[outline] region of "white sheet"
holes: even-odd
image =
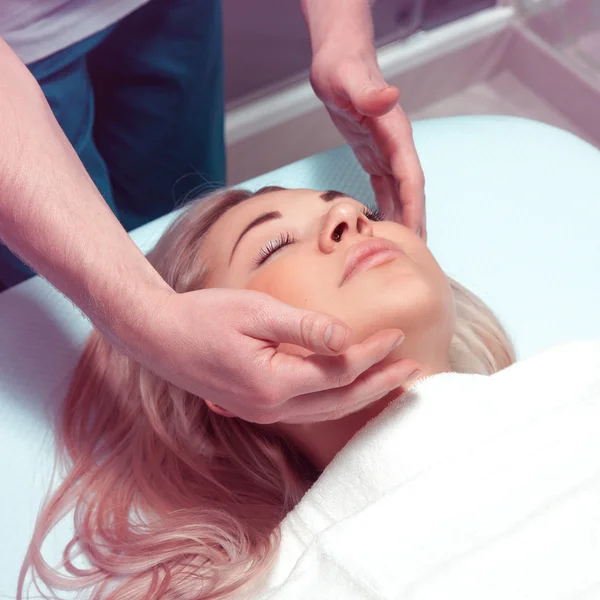
[[[367,599],[551,600],[600,597],[600,342],[562,345],[491,376],[444,374],[425,379],[365,427],[334,460],[282,525],[281,557],[260,600]]]
[[[600,339],[600,234],[600,152],[574,136],[542,124],[520,119],[496,117],[471,117],[415,123],[415,137],[427,179],[429,245],[446,271],[484,298],[499,315],[514,338],[520,357],[526,357],[554,344],[575,339]],[[51,417],[64,392],[90,326],[74,307],[42,279],[34,279],[0,295],[0,532],[0,598],[14,598],[16,577],[49,476],[52,460]],[[339,189],[367,201],[372,200],[368,181],[347,148],[341,148],[300,161],[247,183],[251,189],[268,184],[325,189]],[[141,248],[148,251],[173,217],[169,216],[143,227],[131,235]],[[49,543],[58,553],[69,532],[66,525],[63,534],[51,538]]]

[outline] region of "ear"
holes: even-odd
[[[220,415],[228,418],[232,418],[236,416],[232,413],[215,404],[208,400],[204,400],[207,407],[213,412]]]

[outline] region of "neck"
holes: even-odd
[[[389,404],[397,399],[412,385],[423,378],[451,370],[447,362],[436,367],[432,366],[423,368],[418,379],[412,382],[406,387],[402,386],[391,391],[384,397],[368,405],[360,411],[337,420],[302,424],[278,424],[278,430],[297,447],[301,450],[319,471],[323,470],[343,447],[349,442],[351,438],[371,420],[380,414]]]

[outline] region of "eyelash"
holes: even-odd
[[[263,247],[260,250],[258,255],[255,259],[255,263],[258,265],[262,265],[269,257],[282,248],[295,242],[296,241],[293,235],[287,232],[281,234],[278,238],[270,241]],[[370,221],[382,221],[383,217],[378,208],[372,210],[366,206],[363,206],[362,212]]]
[[[280,234],[278,238],[270,241],[263,247],[261,249],[258,255],[255,259],[256,264],[261,265],[273,254],[282,248],[295,242],[295,238],[288,232]]]
[[[367,207],[368,206],[363,206],[363,213],[369,220],[376,221],[383,221],[384,219],[382,214],[379,210],[378,208],[373,209],[373,210]]]

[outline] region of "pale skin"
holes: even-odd
[[[0,240],[75,303],[117,347],[159,375],[202,398],[211,399],[247,420],[263,423],[306,418],[307,400],[312,402],[312,418],[331,419],[360,410],[369,399],[383,396],[403,383],[414,369],[409,360],[382,363],[403,333],[399,328],[384,329],[354,346],[351,341],[358,339],[351,326],[333,315],[294,307],[263,293],[227,289],[175,294],[156,272],[128,236],[99,193],[57,123],[34,78],[0,38]],[[379,206],[387,216],[402,222],[425,239],[424,181],[407,118],[397,104],[398,90],[386,85],[377,66],[369,2],[362,0],[302,0],[302,8],[309,30],[313,52],[311,79],[316,94],[322,99],[333,120],[370,175]],[[316,357],[301,364],[276,348],[285,342],[300,346]]]
[[[306,190],[285,190],[267,193],[244,202],[224,214],[211,229],[202,248],[202,255],[210,258],[211,268],[207,283],[211,286],[262,291],[294,307],[329,313],[352,327],[352,342],[359,342],[379,331],[390,328],[400,328],[407,336],[381,363],[390,364],[411,360],[418,371],[404,384],[380,399],[371,401],[360,411],[341,419],[323,422],[308,418],[301,424],[293,417],[274,426],[302,449],[318,468],[324,468],[355,433],[403,391],[406,385],[422,377],[450,371],[449,348],[455,324],[454,302],[448,279],[423,241],[408,228],[392,221],[381,221],[357,200],[343,195]],[[372,239],[389,240],[399,252],[388,261],[343,278],[350,250],[357,244]],[[284,343],[279,350],[304,358],[310,355],[303,347]],[[256,218],[265,215],[273,216],[252,228],[239,239],[240,235]],[[226,417],[229,413],[209,402],[210,408]],[[305,410],[312,410],[308,402]]]
[[[387,219],[401,222],[427,240],[424,184],[424,177],[414,143],[410,122],[398,102],[400,95],[398,88],[387,84],[378,66],[373,40],[373,25],[370,12],[371,0],[302,0],[302,5],[310,36],[313,56],[310,78],[315,93],[324,103],[334,123],[354,151],[364,170],[369,174],[378,205]]]

